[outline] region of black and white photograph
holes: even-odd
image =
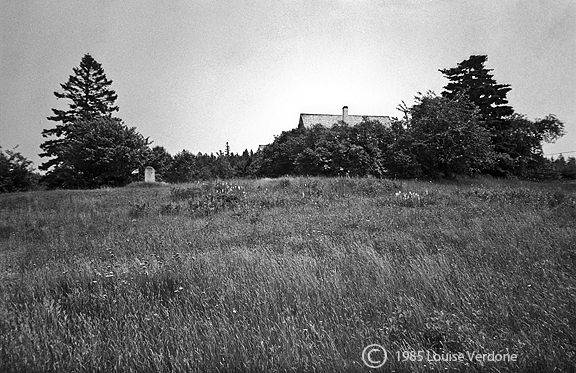
[[[0,372],[527,372],[576,372],[576,1],[565,0],[0,0]]]

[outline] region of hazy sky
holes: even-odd
[[[431,90],[440,93],[447,81],[437,69],[452,67],[473,54],[487,54],[497,82],[510,84],[513,88],[508,97],[515,110],[533,119],[553,113],[565,122],[567,135],[555,144],[545,146],[545,153],[576,151],[576,0],[421,1],[409,0],[276,1],[82,0],[0,0],[0,146],[7,150],[19,144],[18,150],[38,167],[42,130],[56,125],[46,120],[53,108],[66,108],[68,101],[56,99],[53,93],[66,81],[85,53],[89,53],[102,65],[118,96],[119,117],[174,155],[184,148],[193,152],[217,152],[228,141],[234,153],[272,142],[275,135],[297,126],[300,112],[339,114],[343,105],[349,105],[350,114],[401,116],[396,107],[403,100],[410,104],[417,92]]]

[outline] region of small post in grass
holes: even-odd
[[[153,167],[149,166],[148,165],[145,169],[145,182],[155,182],[155,170]]]

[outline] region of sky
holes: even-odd
[[[55,127],[55,123],[47,120],[52,108],[67,109],[68,102],[53,95],[74,71],[84,54],[89,53],[102,65],[118,96],[119,118],[173,155],[185,149],[194,153],[215,153],[229,143],[232,152],[240,152],[273,142],[274,136],[298,126],[299,113],[340,114],[344,105],[348,105],[350,115],[383,115],[402,117],[396,107],[403,101],[410,105],[416,93],[431,90],[439,94],[448,80],[437,70],[453,67],[473,54],[488,54],[487,67],[491,69],[497,82],[512,85],[508,100],[516,111],[534,120],[553,113],[565,123],[566,135],[554,144],[543,146],[546,154],[564,152],[566,156],[576,156],[576,0],[490,0],[486,1],[466,0],[364,0],[305,1],[143,0],[0,0],[0,146],[5,150],[15,148],[37,166],[46,160],[39,157],[43,129]]]

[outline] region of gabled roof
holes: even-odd
[[[301,113],[298,128],[304,127],[309,128],[317,124],[320,124],[325,127],[330,127],[335,124],[342,120],[342,116],[340,115],[317,114],[313,114]]]
[[[319,124],[325,127],[329,127],[342,121],[351,126],[359,125],[365,118],[371,121],[378,121],[384,125],[389,125],[391,121],[390,116],[352,115],[348,115],[347,112],[348,108],[346,107],[342,115],[320,114],[315,114],[301,113],[298,128],[310,128],[317,124]]]

